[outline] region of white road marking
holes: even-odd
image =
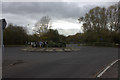
[[[102,76],[110,67],[120,60],[120,59],[118,59],[116,60],[108,66],[100,73],[97,75],[98,78]]]

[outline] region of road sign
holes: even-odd
[[[2,67],[2,55],[4,46],[3,43],[3,28],[4,30],[7,24],[6,20],[4,19],[0,19],[0,68]],[[0,69],[0,74],[1,75],[2,74],[2,69]],[[1,78],[3,77],[1,76],[0,77]]]
[[[5,28],[7,24],[7,23],[5,19],[1,19],[0,22],[0,27],[1,25],[2,29],[6,29]]]

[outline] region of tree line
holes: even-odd
[[[33,42],[46,41],[51,42],[49,41],[56,42],[64,42],[65,40],[65,36],[59,34],[57,30],[49,29],[47,32],[40,36],[37,34],[36,33],[32,35],[26,33],[28,32],[21,26],[18,26],[10,24],[9,24],[6,29],[5,28],[3,35],[4,33],[3,38],[4,45],[25,45],[27,41],[28,42]]]
[[[87,43],[85,44],[100,43],[109,43],[120,44],[120,30],[119,21],[120,21],[119,17],[120,13],[119,14],[118,10],[119,12],[118,3],[107,8],[96,7],[92,9],[82,17],[81,17],[77,20],[84,25],[82,25],[83,31],[83,33],[78,33],[74,35],[68,36],[60,35],[57,30],[55,30],[51,29],[51,25],[49,25],[51,18],[50,18],[47,16],[42,17],[39,21],[35,24],[34,33],[33,35],[28,35],[26,30],[22,27],[21,26],[17,26],[10,24],[4,31],[4,44],[7,45],[22,45],[26,43],[26,41],[48,41],[59,42],[74,43],[78,43],[82,44]]]
[[[118,7],[120,4],[117,4],[113,5],[107,8],[96,7],[92,9],[87,13],[86,12],[85,16],[81,17],[78,19],[81,24],[82,21],[83,25],[83,27],[82,25],[84,33],[83,34],[84,38],[83,36],[83,41],[87,43],[98,42],[102,42],[115,43],[119,43],[120,45],[120,27],[119,22],[120,24],[119,20],[120,16],[118,15],[120,15],[119,11],[119,7]]]

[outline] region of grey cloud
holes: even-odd
[[[18,24],[24,23],[25,25],[25,22],[28,23],[28,18],[29,20],[29,21],[32,20],[36,21],[40,19],[41,17],[46,15],[50,16],[53,20],[70,18],[75,19],[76,19],[80,16],[83,16],[87,10],[85,12],[85,8],[84,10],[83,8],[78,6],[78,3],[66,3],[60,2],[62,3],[54,2],[55,3],[51,2],[38,2],[40,3],[34,2],[12,2],[14,3],[10,2],[3,2],[2,6],[3,16],[8,19],[8,22],[12,22]],[[29,22],[30,23],[32,22]]]
[[[74,2],[3,2],[2,5],[2,13],[4,18],[7,18],[7,21],[10,23],[12,23],[20,25],[25,25],[29,24],[34,25],[35,22],[37,21],[43,16],[47,15],[51,17],[53,21],[58,20],[64,20],[74,23],[79,17],[84,16],[84,14],[90,10],[91,9],[97,6],[108,6],[116,3],[108,3],[110,2],[101,3],[83,2],[85,3],[81,2],[80,3]]]
[[[40,3],[34,2],[23,2],[17,3],[19,2],[10,3],[4,2],[3,5],[3,14],[7,14],[8,13],[20,15],[27,16],[31,17],[32,15],[32,19],[34,15],[35,19],[37,17],[44,14],[45,15],[49,15],[53,17],[64,18],[68,18],[70,17],[75,18],[79,16],[83,16],[86,10],[87,9],[88,11],[89,7],[87,8],[82,7],[84,8],[79,7],[77,3],[73,3],[71,4],[60,2],[62,3],[54,2],[55,3],[49,2],[38,2]]]
[[[7,14],[8,13],[20,15],[31,17],[32,19],[36,18],[35,19],[39,17],[40,16],[44,15],[48,15],[52,17],[65,18],[76,18],[80,16],[82,16],[90,9],[96,6],[96,4],[94,3],[75,3],[59,2],[12,2],[14,3],[10,2],[12,3],[7,2],[3,2],[2,11],[3,9],[3,14]],[[82,4],[88,4],[83,6],[84,7],[79,7],[80,5],[84,5]],[[104,4],[105,6],[105,3]]]
[[[106,6],[111,5],[116,3],[103,2],[105,3],[100,2],[102,3],[85,2],[79,2],[81,3],[73,2],[75,3],[71,2],[67,3],[69,2],[3,2],[2,5],[2,10],[3,16],[11,18],[11,16],[11,15],[17,15],[15,16],[21,17],[24,19],[22,20],[29,19],[34,20],[38,20],[43,16],[47,15],[51,17],[51,18],[55,20],[60,19],[64,19],[68,18],[66,19],[70,18],[78,20],[77,19],[77,18],[82,16],[92,8],[94,8],[96,6]],[[7,14],[12,14],[10,15]]]

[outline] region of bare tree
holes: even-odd
[[[50,22],[51,18],[48,16],[43,16],[35,25],[35,30],[34,30],[36,34],[38,34],[40,36],[48,31],[48,29],[52,28],[51,27]]]

